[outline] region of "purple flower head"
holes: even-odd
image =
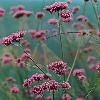
[[[55,2],[55,3],[49,6],[46,6],[45,9],[50,12],[53,13],[51,12],[56,12],[67,8],[68,6],[69,5],[65,2]]]
[[[48,68],[52,70],[56,73],[60,75],[63,75],[64,74],[66,70],[67,64],[62,61],[57,61],[50,63],[48,66]]]
[[[61,20],[64,22],[68,22],[72,20],[72,13],[68,10],[63,10],[60,15],[61,16]]]
[[[0,8],[0,17],[1,17],[5,14],[5,10],[2,8]]]
[[[1,39],[0,42],[1,43],[7,46],[11,45],[13,42],[20,42],[20,41],[24,36],[26,33],[25,31],[21,31],[19,32],[13,33],[13,34],[8,36]]]

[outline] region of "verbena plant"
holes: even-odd
[[[100,84],[99,76],[100,68],[100,58],[99,60],[100,55],[99,51],[100,51],[99,39],[100,35],[100,25],[99,4],[97,0],[84,0],[83,10],[79,16],[78,13],[81,7],[77,5],[71,9],[71,4],[74,3],[68,0],[65,2],[55,2],[55,1],[51,4],[46,6],[43,1],[43,5],[42,11],[34,13],[31,11],[26,10],[24,6],[20,5],[11,7],[10,12],[11,16],[15,18],[16,20],[20,20],[19,31],[7,36],[0,39],[0,43],[4,45],[2,53],[0,57],[0,66],[1,64],[0,71],[1,75],[0,84],[1,82],[0,89],[0,100],[36,100],[92,100],[99,100],[100,90],[99,84]],[[87,11],[86,6],[90,3],[93,8],[93,14],[95,15],[95,19],[97,23],[96,25],[88,18],[86,17]],[[34,25],[35,29],[30,29],[27,24],[28,24],[28,20],[31,16],[35,16]],[[4,9],[0,8],[0,17],[3,17],[5,13],[6,13]],[[52,18],[48,18],[49,15]],[[49,20],[45,22],[45,19]]]

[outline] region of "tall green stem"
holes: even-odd
[[[67,78],[67,82],[68,82],[72,72],[77,59],[79,52],[80,48],[78,47],[74,60],[72,65],[71,69]]]
[[[56,92],[52,91],[52,99],[55,100],[55,93]]]
[[[61,51],[61,59],[64,60],[64,56],[63,47],[62,39],[61,32],[61,23],[60,16],[60,12],[58,12],[58,19],[59,17],[58,21],[59,19],[58,25],[59,31],[58,29],[59,33],[59,38]],[[64,75],[64,82],[65,80],[65,73]]]
[[[92,6],[97,20],[98,28],[100,32],[100,25],[98,17],[98,13],[92,0],[91,0]]]
[[[28,56],[29,58],[38,69],[47,76],[45,72],[41,69],[32,57],[25,51],[24,51]],[[16,46],[20,47],[23,51],[23,47],[19,44],[19,45]]]

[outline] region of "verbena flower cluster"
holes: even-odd
[[[46,37],[47,30],[43,30],[39,31],[32,29],[30,29],[29,32],[33,39],[40,39],[44,40]]]
[[[96,70],[98,72],[100,72],[100,61],[99,61],[97,62],[96,63],[96,64],[91,65],[90,68]]]
[[[0,17],[1,17],[5,14],[5,10],[1,8],[0,9]]]
[[[53,62],[48,65],[48,69],[52,70],[57,74],[61,75],[65,74],[66,71],[68,66],[67,65],[67,64],[62,61],[56,61],[54,62]]]
[[[27,17],[31,15],[32,15],[32,11],[29,11],[25,10],[24,6],[20,5],[19,6],[15,6],[11,7],[10,12],[10,13],[13,17],[18,19],[19,18],[23,16],[27,16]]]
[[[87,77],[83,74],[85,74],[85,70],[83,69],[74,69],[73,74],[73,76],[77,76],[79,79],[80,80],[85,80],[86,78]]]
[[[20,31],[22,32],[17,32],[12,34],[8,36],[3,38],[4,39],[0,39],[0,43],[1,43],[7,46],[11,45],[13,42],[20,42],[20,41],[26,33],[25,31]]]
[[[37,74],[33,74],[30,78],[24,80],[23,86],[25,87],[30,86],[33,82],[38,81],[42,81],[46,79],[50,79],[51,77],[51,75],[49,74],[44,75],[46,74],[41,74],[35,73]]]
[[[61,13],[61,20],[64,22],[68,22],[72,20],[72,13],[68,10],[63,10]]]
[[[55,3],[49,6],[46,6],[45,9],[50,12],[53,13],[51,12],[56,12],[67,8],[68,6],[69,5],[65,2],[55,2]]]
[[[55,80],[52,80],[48,81],[43,83],[43,84],[35,86],[30,90],[29,91],[30,94],[36,94],[34,95],[40,94],[44,91],[46,90],[51,91],[56,91],[60,89],[70,89],[71,87],[71,86],[68,82],[62,83],[56,82]]]

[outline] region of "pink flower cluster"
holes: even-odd
[[[68,5],[71,3],[71,0],[68,0],[66,1]]]
[[[28,55],[25,53],[22,54],[20,58],[21,58],[22,61],[25,61],[29,59],[30,53],[26,52],[28,53]]]
[[[3,60],[3,64],[8,64],[12,62],[14,60],[11,58],[4,58]]]
[[[25,48],[24,51],[25,52],[29,54],[30,56],[31,52],[31,49],[29,48]]]
[[[67,8],[68,6],[69,5],[65,2],[55,2],[55,3],[49,6],[46,6],[45,9],[50,12],[52,13],[53,12],[59,11]]]
[[[10,9],[11,12],[12,10],[12,13],[17,11],[20,10],[24,10],[26,8],[22,5],[17,5],[19,6],[12,6]]]
[[[49,69],[54,71],[56,74],[63,75],[64,74],[66,70],[67,64],[62,61],[56,61],[51,63],[48,65],[48,67]]]
[[[79,16],[75,19],[78,21],[80,21],[87,22],[88,20],[88,18],[82,15]]]
[[[45,88],[44,90],[43,85],[37,85],[39,86],[35,86],[28,92],[31,94],[37,94],[35,95],[40,94],[45,90]]]
[[[5,14],[5,10],[1,8],[0,9],[0,17],[1,17]]]
[[[30,90],[30,94],[39,94],[44,91],[46,90],[51,91],[55,91],[61,88],[62,89],[70,89],[71,87],[69,83],[67,82],[63,83],[59,83],[54,80],[49,80],[51,81],[44,82],[43,84],[36,86],[35,86]]]
[[[29,48],[25,48],[24,50],[25,54],[24,52],[20,57],[16,59],[16,62],[17,66],[22,68],[26,66],[25,62],[28,61],[31,53],[31,50]]]
[[[38,31],[31,29],[29,31],[30,35],[31,33],[32,38],[36,39],[40,39],[44,40],[46,37],[47,30]]]
[[[23,16],[28,16],[32,15],[32,12],[31,11],[21,10],[23,11],[18,11],[12,16],[18,19],[19,18]]]
[[[71,87],[71,85],[67,82],[62,82],[64,83],[60,83],[61,88],[64,89],[70,89]]]
[[[58,83],[58,82],[54,80],[50,80],[50,81],[43,83],[43,84],[48,91],[53,91],[57,90],[61,88],[62,89],[70,89],[71,87],[71,86],[68,82]]]
[[[73,28],[77,28],[82,29],[84,28],[84,25],[79,23],[73,23],[72,26]]]
[[[75,14],[79,11],[80,7],[81,6],[75,6],[73,9],[72,13]]]
[[[72,13],[68,10],[65,10],[61,11],[60,17],[61,15],[61,20],[64,22],[68,22],[72,20]]]
[[[94,56],[89,56],[87,59],[87,63],[90,64],[94,61],[95,61],[96,57]]]
[[[25,9],[23,5],[19,5],[17,6],[12,6],[10,9],[10,14],[13,15],[16,11],[20,11]]]
[[[87,78],[84,76],[85,70],[81,68],[82,69],[74,69],[73,72],[73,76],[77,76],[79,79],[80,80],[85,80]]]
[[[46,74],[41,74],[35,73],[37,74],[33,74],[31,78],[33,81],[41,81],[45,79],[50,79],[51,77],[51,75],[49,74],[44,75]]]
[[[52,25],[56,25],[58,21],[56,20],[58,19],[53,18],[51,19],[50,20],[49,18],[48,23]]]
[[[93,69],[99,72],[100,72],[100,61],[98,61],[98,63],[97,61],[95,65],[91,65],[90,68],[91,69]]]
[[[19,89],[16,84],[12,84],[14,85],[10,88],[10,92],[12,93],[16,93],[15,94],[20,92]]]
[[[42,12],[38,12],[35,14],[36,18],[40,19],[44,17],[46,15]]]
[[[6,85],[7,85],[7,83],[11,82],[16,83],[16,80],[12,77],[8,77],[4,79],[3,84]]]
[[[16,63],[17,66],[22,68],[25,67],[25,63],[22,59],[21,61],[21,58],[17,58],[15,63]]]
[[[85,70],[83,69],[74,69],[73,74],[75,76],[79,76],[84,74],[85,72]]]
[[[26,33],[25,31],[22,31],[14,33],[13,34],[8,36],[1,39],[0,38],[0,43],[4,44],[5,46],[9,46],[10,45],[14,42],[19,42],[23,37]]]
[[[47,100],[52,100],[52,97],[51,96],[47,96],[46,99]]]
[[[85,48],[84,47],[82,51],[85,53],[87,53],[93,50],[93,48],[89,47]]]
[[[11,54],[7,52],[4,52],[3,55],[5,57],[11,57]]]
[[[34,74],[29,78],[25,80],[24,81],[23,86],[26,87],[32,84],[33,82],[38,81],[42,81],[46,79],[50,79],[51,77],[51,75],[49,74],[44,75],[46,74],[41,74],[35,73],[37,74]]]
[[[6,54],[5,52],[1,58],[2,63],[5,64],[9,64],[13,62],[13,58],[12,58],[11,54],[6,52]]]
[[[58,82],[54,80],[50,80],[50,81],[43,83],[43,84],[48,91],[53,91],[58,90],[59,86],[59,83]]]
[[[15,6],[11,7],[10,12],[11,15],[16,18],[19,18],[23,16],[28,16],[32,15],[32,12],[30,11],[25,10],[24,6],[20,5],[19,6]]]
[[[42,100],[43,96],[39,94],[39,95],[36,96],[36,100]]]
[[[29,48],[30,46],[30,42],[26,40],[22,40],[21,39],[20,44],[25,46],[25,48]]]
[[[100,37],[100,32],[96,32],[96,35]]]
[[[68,94],[63,94],[62,99],[63,100],[71,100],[71,96]]]

